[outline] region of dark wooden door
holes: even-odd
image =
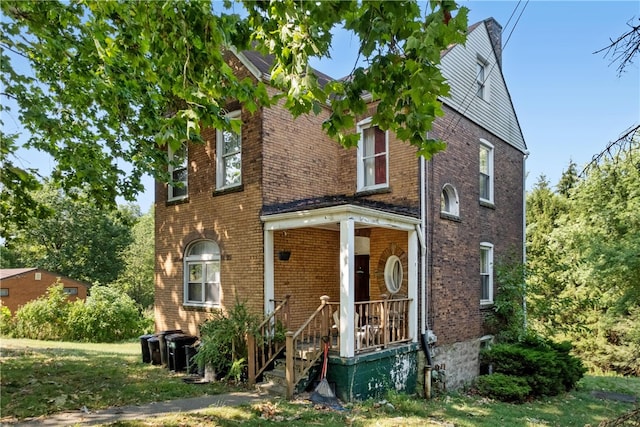
[[[355,302],[369,301],[370,297],[369,286],[369,255],[356,255],[355,258]]]

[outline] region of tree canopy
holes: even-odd
[[[419,154],[427,157],[444,148],[444,144],[426,136],[434,118],[442,113],[438,97],[448,93],[448,87],[438,68],[441,52],[451,44],[465,42],[468,11],[450,0],[431,0],[425,12],[416,1],[350,1],[334,0],[318,2],[278,1],[157,1],[123,2],[81,0],[36,2],[4,0],[0,5],[3,15],[0,25],[2,109],[15,113],[29,139],[2,131],[2,215],[19,223],[32,214],[37,204],[23,192],[37,186],[37,171],[21,167],[12,156],[22,146],[48,152],[56,162],[51,178],[65,189],[86,188],[97,204],[112,204],[118,195],[130,200],[141,190],[141,177],[146,173],[168,182],[166,146],[176,148],[185,140],[199,142],[202,128],[228,129],[233,125],[224,114],[229,100],[239,101],[248,112],[281,101],[295,116],[330,108],[331,114],[324,124],[324,130],[346,147],[356,145],[355,116],[365,111],[364,92],[379,102],[372,122],[397,134],[399,138],[417,147]],[[352,33],[361,45],[350,77],[320,85],[308,59],[329,57],[333,41],[332,30],[340,27]],[[225,61],[224,52],[254,50],[274,56],[269,82],[238,78]],[[267,85],[280,89],[278,93],[267,92]]]

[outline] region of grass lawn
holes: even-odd
[[[597,426],[601,421],[614,418],[639,406],[633,404],[595,398],[591,392],[604,390],[640,397],[640,378],[588,376],[580,381],[576,390],[564,395],[519,405],[502,403],[460,393],[438,396],[429,401],[414,396],[392,393],[383,398],[347,405],[345,411],[336,411],[315,407],[306,400],[288,402],[277,400],[251,406],[210,408],[198,414],[177,414],[167,417],[117,423],[113,426],[176,426],[193,425],[216,426],[253,426],[276,425],[299,426],[512,426]],[[128,405],[230,391],[230,387],[219,384],[197,385],[184,384],[181,374],[170,374],[166,369],[142,363],[139,342],[120,344],[88,344],[2,339],[0,363],[1,373],[1,422],[9,419],[31,417],[67,410],[77,410],[83,406],[93,410],[114,406]]]

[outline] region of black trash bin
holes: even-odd
[[[197,337],[180,333],[176,334],[172,334],[165,337],[168,355],[168,369],[172,371],[185,371],[187,367],[185,347],[191,345],[197,341]]]
[[[151,363],[151,354],[149,350],[148,339],[154,336],[153,334],[146,334],[139,337],[141,345],[142,358],[142,362],[145,363]]]
[[[149,350],[151,363],[154,365],[161,365],[160,342],[159,338],[155,336],[151,336],[151,337],[147,339],[148,349]]]
[[[168,360],[167,355],[166,336],[173,334],[182,333],[182,330],[178,329],[179,330],[169,330],[161,331],[155,335],[159,338],[160,346],[160,352],[161,362],[162,366],[167,366]]]
[[[194,359],[198,351],[198,349],[200,344],[201,343],[197,342],[193,344],[185,346],[185,356],[187,369],[187,373],[195,375],[196,374],[200,376],[204,376],[204,367],[200,368],[197,363]]]

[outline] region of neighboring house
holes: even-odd
[[[87,284],[38,268],[12,268],[10,269],[0,269],[0,300],[3,306],[8,307],[13,315],[24,304],[45,295],[48,288],[59,280],[64,285],[64,292],[68,294],[71,301],[78,299],[86,299],[87,293]]]
[[[341,400],[363,399],[389,388],[414,391],[422,377],[425,360],[446,371],[447,388],[460,386],[479,374],[479,348],[490,338],[484,321],[499,290],[493,277],[493,262],[515,252],[522,261],[524,226],[524,179],[526,147],[501,70],[501,26],[491,18],[470,27],[466,46],[456,45],[442,54],[442,70],[451,87],[450,97],[442,99],[446,115],[436,120],[431,135],[447,141],[448,149],[427,162],[416,156],[416,148],[369,124],[375,101],[353,131],[362,134],[358,148],[344,149],[324,135],[321,124],[330,112],[294,118],[280,105],[250,114],[236,103],[227,106],[231,118],[243,121],[240,134],[211,130],[203,133],[204,145],[191,144],[171,154],[176,161],[171,171],[178,186],[156,185],[156,330],[180,329],[195,335],[211,311],[232,307],[239,300],[254,312],[277,313],[263,325],[263,346],[250,345],[249,379],[259,381],[272,367],[269,361],[280,356],[286,343],[287,396],[300,389],[298,384],[321,354],[321,336],[332,336],[328,376]],[[241,77],[265,80],[270,60],[250,51],[229,56],[229,62]],[[292,332],[283,343],[272,341],[274,324]]]

